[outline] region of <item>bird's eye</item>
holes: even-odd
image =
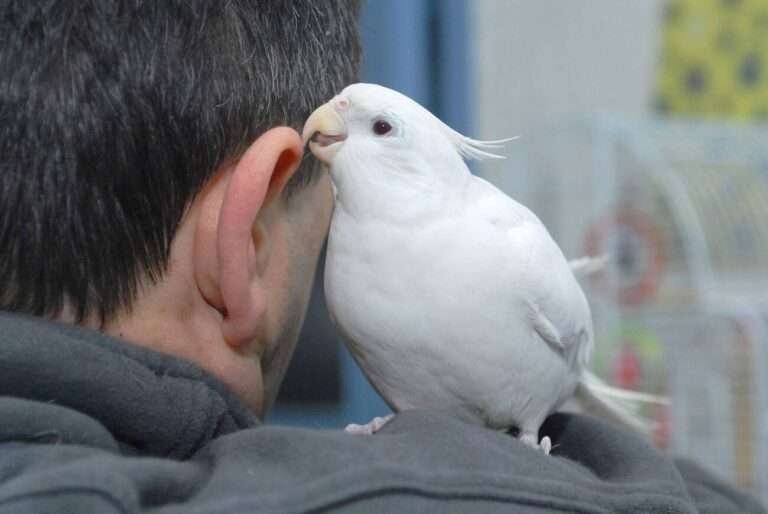
[[[379,120],[373,123],[373,132],[377,135],[385,135],[390,132],[392,128],[391,124],[383,120]]]

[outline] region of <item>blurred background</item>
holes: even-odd
[[[768,0],[395,0],[367,1],[361,22],[365,51],[362,79],[395,88],[414,98],[459,131],[482,140],[521,135],[505,149],[507,160],[472,164],[472,169],[536,212],[570,259],[584,255],[609,255],[605,270],[583,282],[595,318],[597,346],[592,366],[605,380],[622,387],[669,395],[671,406],[643,412],[656,425],[655,444],[673,453],[691,456],[719,475],[768,499],[768,123]],[[321,267],[303,335],[270,423],[336,428],[390,412],[363,378],[336,336],[323,303]]]

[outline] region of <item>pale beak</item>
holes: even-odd
[[[309,149],[320,161],[330,166],[334,157],[342,145],[347,136],[345,121],[329,101],[315,110],[306,121],[302,133],[302,140],[305,145],[309,142]]]

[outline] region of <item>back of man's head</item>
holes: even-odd
[[[157,281],[167,269],[171,243],[185,210],[219,165],[240,155],[252,140],[272,126],[285,125],[299,128],[312,109],[353,80],[360,53],[355,30],[356,0],[339,0],[0,0],[0,309],[55,317],[66,307],[76,322],[90,317],[104,322],[131,305],[143,280]],[[306,160],[285,189],[287,196],[314,178],[314,160]]]

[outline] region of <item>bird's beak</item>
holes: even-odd
[[[315,110],[306,121],[302,133],[302,140],[305,145],[309,142],[309,149],[320,161],[330,166],[334,157],[343,143],[347,136],[346,126],[342,117],[332,103],[328,102]]]

